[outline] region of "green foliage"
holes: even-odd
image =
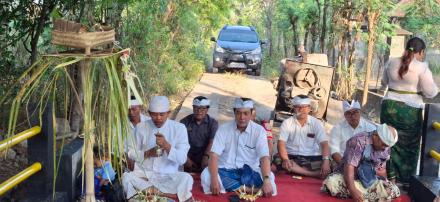
[[[440,27],[440,5],[438,1],[432,0],[415,0],[414,3],[408,5],[405,9],[407,13],[402,22],[404,28],[425,39],[428,47],[436,48],[440,48],[440,32],[438,31]]]
[[[163,1],[145,1],[135,2],[129,5],[126,9],[123,16],[124,34],[122,41],[123,47],[132,47],[134,54],[134,60],[138,68],[137,70],[147,94],[159,94],[172,95],[189,88],[199,77],[209,62],[211,52],[209,38],[213,31],[217,31],[224,24],[218,23],[225,20],[228,13],[223,10],[228,1],[220,1],[216,3],[208,1],[202,1],[195,5],[190,1]],[[216,17],[210,14],[215,12],[221,14]]]
[[[440,62],[436,61],[438,62],[430,62],[429,67],[433,74],[434,75],[440,75]]]
[[[46,5],[40,2],[19,0],[11,2],[1,2],[2,23],[8,26],[0,26],[0,37],[2,44],[8,47],[0,50],[0,72],[3,76],[0,80],[0,94],[1,96],[26,68],[30,57],[29,33],[36,29],[37,22],[40,16],[35,11],[45,7],[52,9],[48,13],[52,19],[64,18],[88,24],[99,22],[109,24],[117,29],[117,40],[121,42],[122,47],[132,48],[132,56],[137,68],[137,73],[147,94],[160,94],[173,95],[190,88],[209,64],[212,58],[212,43],[209,38],[216,35],[222,26],[229,24],[253,25],[257,29],[261,38],[267,40],[271,31],[273,55],[269,57],[267,47],[263,48],[265,53],[262,71],[263,75],[270,77],[277,75],[280,61],[283,57],[293,57],[297,47],[308,34],[309,45],[320,34],[324,2],[329,5],[325,21],[327,25],[326,41],[327,53],[331,57],[330,50],[340,42],[344,36],[353,36],[361,30],[359,21],[349,32],[347,20],[366,19],[367,8],[388,10],[397,1],[359,0],[346,1],[342,0],[204,0],[195,1],[189,0],[144,0],[140,1],[126,0],[55,0]],[[431,47],[440,47],[440,35],[437,30],[440,25],[440,7],[436,0],[417,0],[406,8],[407,14],[402,23],[404,28],[424,37]],[[389,48],[385,42],[386,37],[394,34],[395,26],[388,23],[388,15],[381,15],[377,27],[376,50],[380,56]],[[51,19],[46,19],[37,44],[38,53],[50,52],[54,49],[50,43],[51,37]],[[269,20],[265,9],[269,2],[274,4],[272,15]],[[267,22],[271,22],[271,27],[267,27]],[[346,61],[348,56],[344,56]]]
[[[279,54],[275,54],[271,57],[270,58],[267,52],[265,52],[263,60],[262,73],[263,76],[269,79],[272,79],[278,77],[280,74],[281,69],[280,66],[280,62],[282,58],[283,57]]]

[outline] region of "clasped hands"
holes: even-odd
[[[146,151],[145,150],[144,156],[145,158],[158,157],[157,152],[158,147],[162,148],[163,150],[169,152],[171,148],[171,145],[168,143],[163,134],[159,133],[157,133],[155,134],[156,138],[156,144],[157,146],[150,149]]]

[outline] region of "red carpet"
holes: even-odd
[[[321,180],[312,178],[294,179],[291,178],[291,175],[284,174],[276,175],[276,182],[278,190],[278,195],[274,197],[268,198],[261,197],[256,201],[263,202],[273,201],[282,202],[289,202],[293,201],[308,202],[308,201],[312,202],[323,201],[327,202],[346,201],[351,201],[349,200],[343,200],[332,197],[324,193],[320,192]],[[193,175],[194,179],[194,186],[192,192],[196,200],[210,202],[225,202],[229,201],[227,197],[234,194],[232,193],[225,194],[218,196],[207,195],[203,194],[202,188],[200,183],[200,179],[199,175]],[[410,198],[406,195],[394,200],[394,202],[411,202]]]

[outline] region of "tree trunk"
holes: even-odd
[[[336,65],[336,45],[335,43],[332,47],[332,66],[335,67]]]
[[[70,77],[71,77],[76,87],[76,89],[75,89],[71,89],[71,93],[70,93],[72,96],[70,102],[70,119],[69,117],[71,131],[75,132],[75,135],[78,135],[80,132],[83,120],[83,116],[81,112],[81,109],[83,109],[82,103],[83,97],[82,85],[80,84],[82,83],[81,76],[80,72],[78,71],[80,67],[78,65],[74,65],[76,66],[70,69],[72,70],[69,70]],[[75,90],[78,94],[77,96],[74,92]]]
[[[308,50],[308,44],[309,32],[309,28],[306,28],[305,31],[304,39],[303,44],[306,50]]]
[[[283,31],[277,29],[277,32],[274,33],[278,33],[279,31],[279,35],[276,37],[277,41],[276,48],[277,52],[281,52],[281,44],[283,35]]]
[[[386,55],[385,56],[381,54],[379,56],[378,54],[379,61],[379,65],[377,73],[376,82],[376,89],[378,93],[379,91],[379,82],[380,76],[382,72],[382,69],[385,63],[385,59]]]
[[[264,4],[266,19],[266,33],[268,38],[267,43],[269,47],[269,56],[272,57],[273,53],[273,46],[272,27],[273,9],[274,4],[273,1],[274,0],[267,0],[263,2]]]
[[[318,38],[318,34],[319,34],[317,30],[318,23],[316,21],[311,24],[311,31],[310,31],[312,36],[312,40],[311,38],[312,44],[310,49],[310,53],[315,53],[316,51],[316,43]]]
[[[298,55],[298,40],[297,23],[298,17],[291,15],[290,18],[290,22],[292,26],[293,39],[292,43],[294,50],[294,54],[295,56]]]
[[[367,103],[368,95],[368,90],[371,71],[372,66],[374,49],[375,45],[376,37],[376,26],[378,19],[380,15],[380,10],[373,10],[369,9],[368,12],[368,26],[369,30],[368,35],[368,49],[367,60],[367,64],[365,72],[365,78],[363,91],[362,102],[362,106],[363,106]]]
[[[338,49],[339,47],[338,60],[338,66],[341,68],[345,68],[347,64],[346,65],[346,60],[347,56],[346,55],[347,51],[346,48],[347,40],[346,33],[342,33],[342,35],[339,40],[339,44]]]
[[[322,18],[322,24],[321,28],[320,43],[321,53],[325,53],[325,42],[327,25],[326,20],[327,22],[327,11],[329,4],[329,0],[324,0],[324,4]]]
[[[284,32],[281,32],[282,36],[282,40],[284,52],[284,57],[287,58],[288,56],[288,47],[287,47],[288,45],[286,35]]]
[[[94,1],[96,0],[86,0],[85,4],[86,4],[85,8],[85,12],[86,16],[85,16],[89,24],[87,25],[91,27],[95,24],[94,11],[95,7],[95,3]]]
[[[318,32],[318,28],[320,24],[321,16],[321,0],[315,0],[315,1],[317,5],[318,11],[318,15],[316,19],[312,24],[312,26],[314,30],[312,33],[312,42],[311,53],[315,53],[316,51],[316,43],[320,33]]]
[[[84,0],[80,0],[79,4],[80,6],[79,13],[75,21],[78,23],[80,23],[84,13],[85,5]]]
[[[45,25],[46,23],[49,19],[50,14],[55,7],[55,6],[57,2],[55,1],[44,1],[40,14],[38,18],[37,25],[33,27],[31,35],[31,42],[30,40],[31,49],[30,64],[32,65],[36,60],[38,56],[38,41],[41,34],[44,30]]]

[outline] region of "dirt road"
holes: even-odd
[[[265,119],[269,119],[271,111],[272,111],[275,105],[276,97],[276,92],[270,82],[262,77],[258,77],[241,74],[233,74],[229,73],[221,74],[205,73],[202,77],[200,81],[186,98],[182,105],[182,106],[176,117],[177,121],[192,113],[192,101],[195,96],[205,96],[211,100],[211,105],[208,114],[217,119],[220,124],[233,119],[232,103],[236,97],[247,97],[253,99],[256,104],[257,112],[257,116]]]

